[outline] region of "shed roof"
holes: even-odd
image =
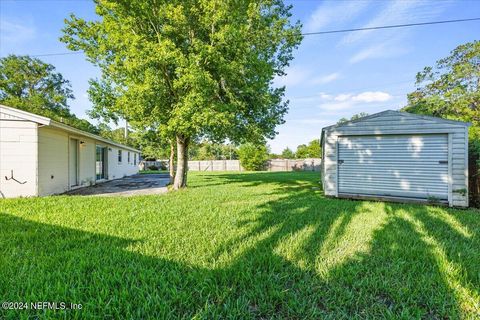
[[[470,126],[472,123],[459,121],[440,118],[431,116],[415,114],[411,113],[398,111],[394,110],[386,110],[381,112],[380,112],[360,118],[355,120],[351,120],[346,122],[329,126],[323,128],[322,131],[328,129],[337,128],[347,126],[352,123],[360,122],[366,120],[382,116],[389,115],[399,115],[410,118],[420,119],[427,120],[439,123],[446,123],[459,126]]]
[[[52,119],[18,109],[2,105],[0,105],[0,119],[7,120],[25,120],[52,127],[72,133],[94,139],[115,146],[136,152],[141,152],[140,150],[124,145],[91,133],[75,128],[53,120]]]

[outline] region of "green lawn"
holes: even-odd
[[[141,174],[162,174],[169,173],[168,170],[142,170],[137,173]]]
[[[161,195],[126,198],[99,198],[75,196],[62,196],[32,199],[0,200],[0,298],[4,301],[63,301],[83,304],[82,311],[0,311],[0,318],[15,318],[35,315],[62,318],[110,318],[114,319],[177,318],[312,318],[424,318],[428,319],[461,318],[480,318],[480,213],[475,210],[455,210],[446,208],[324,198],[320,190],[313,190],[320,178],[314,173],[192,173],[188,190]]]

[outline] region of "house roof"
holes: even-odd
[[[325,127],[321,130],[323,131],[327,129],[337,128],[347,126],[352,123],[360,122],[369,119],[375,118],[380,116],[389,115],[400,115],[406,117],[434,121],[438,123],[446,123],[454,125],[463,126],[470,126],[471,123],[453,120],[446,119],[435,117],[429,116],[410,113],[393,110],[386,110],[381,112],[359,118],[355,120],[351,120],[346,122]]]
[[[25,120],[38,123],[45,126],[49,126],[72,133],[82,136],[88,137],[111,145],[129,150],[136,152],[141,152],[140,150],[124,145],[91,133],[66,125],[60,122],[55,121],[49,118],[41,116],[11,107],[0,105],[0,119],[7,120]]]

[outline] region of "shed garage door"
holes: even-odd
[[[433,134],[431,135],[389,135],[367,136],[346,136],[338,138],[338,169],[338,194],[366,195],[448,200],[448,134]]]

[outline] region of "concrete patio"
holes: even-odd
[[[106,182],[101,183],[88,187],[81,188],[67,192],[66,195],[102,196],[131,196],[142,195],[161,194],[168,191],[166,186],[169,181],[169,174],[137,174],[134,175]]]

